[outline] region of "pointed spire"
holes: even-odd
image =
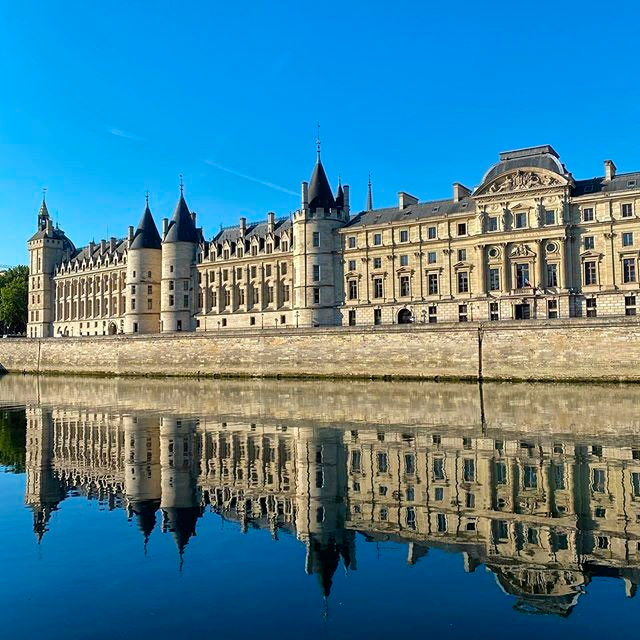
[[[373,210],[373,199],[372,190],[371,173],[369,172],[368,180],[367,201],[367,210],[369,211]]]
[[[341,177],[339,175],[338,188],[336,194],[335,200],[336,206],[339,210],[344,208],[344,192],[341,181]]]
[[[42,201],[39,209],[38,216],[41,217],[50,217],[49,214],[46,202],[46,193],[47,189],[45,186],[42,190],[43,194],[42,197]]]
[[[141,217],[132,242],[129,248],[134,250],[139,249],[161,249],[161,240],[154,220],[149,207],[149,192],[145,191],[146,204],[145,209]]]
[[[316,209],[323,209],[328,210],[335,207],[336,205],[332,191],[321,161],[320,152],[319,125],[318,126],[317,153],[317,161],[312,174],[308,190],[308,199],[309,207],[312,211]]]
[[[316,140],[317,152],[317,163],[321,163],[321,151],[320,130],[320,125],[318,122],[317,127],[317,136]]]
[[[180,195],[166,234],[164,238],[164,243],[183,242],[188,242],[197,244],[199,240],[193,217],[190,212],[184,197],[183,190],[184,184],[182,178],[182,174],[180,174]]]

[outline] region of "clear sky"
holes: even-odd
[[[300,181],[309,178],[315,159],[316,122],[320,122],[324,165],[334,186],[339,176],[352,187],[352,211],[365,205],[367,172],[372,171],[375,207],[394,204],[400,189],[424,199],[449,197],[453,181],[475,186],[501,150],[550,142],[576,178],[602,175],[604,158],[613,158],[620,171],[640,170],[639,3],[543,2],[478,3],[377,1],[165,2],[45,2],[0,0],[0,223],[0,265],[26,262],[26,239],[33,233],[42,187],[46,186],[49,209],[77,246],[111,235],[124,236],[128,225],[138,223],[148,188],[156,222],[171,215],[178,195],[178,174],[184,174],[186,200],[209,237],[222,225],[236,224],[239,216],[262,220],[270,209],[283,216],[298,206]]]

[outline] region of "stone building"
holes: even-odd
[[[206,240],[181,194],[171,221],[164,220],[161,239],[147,205],[136,231],[130,226],[127,238],[103,240],[78,251],[61,229],[52,225],[44,200],[38,215],[38,230],[28,243],[31,259],[28,335],[33,337],[218,330],[248,328],[515,320],[558,317],[636,315],[640,229],[640,172],[618,174],[614,162],[605,160],[603,177],[576,180],[550,145],[502,152],[474,190],[454,182],[451,200],[424,201],[400,191],[397,206],[373,209],[370,183],[366,210],[351,215],[348,186],[340,184],[334,194],[319,155],[309,183],[302,182],[300,209],[281,219],[270,211],[265,222],[250,223],[244,218]]]

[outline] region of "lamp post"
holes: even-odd
[[[297,311],[295,312],[296,322],[296,328],[300,327],[299,326],[299,311]]]

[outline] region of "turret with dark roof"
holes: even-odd
[[[180,196],[163,242],[166,243],[185,242],[197,244],[199,239],[195,223],[181,191]]]
[[[308,191],[309,207],[312,211],[316,209],[323,209],[328,210],[336,207],[336,203],[328,180],[319,155],[318,159],[313,171]]]
[[[129,249],[161,249],[161,239],[147,201],[145,209],[141,217],[132,242]]]

